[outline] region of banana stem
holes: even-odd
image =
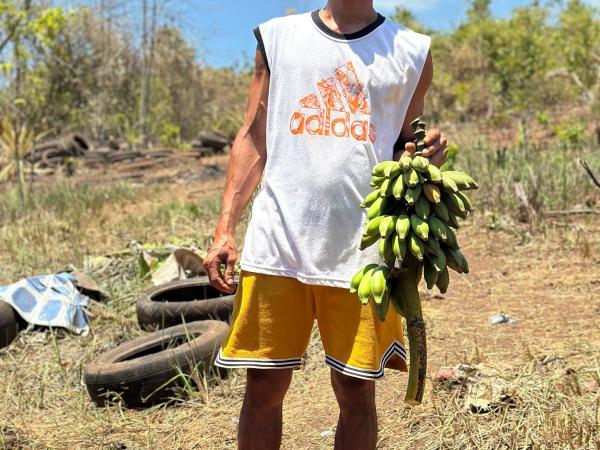
[[[408,384],[405,398],[405,402],[411,405],[419,405],[422,401],[425,385],[427,362],[426,332],[422,314],[421,304],[418,289],[418,283],[421,277],[422,266],[410,257],[406,269],[398,273],[395,282],[394,290],[392,294],[395,301],[401,304],[403,314],[407,322],[407,330],[410,355]]]

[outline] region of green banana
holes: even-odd
[[[380,192],[382,197],[386,197],[392,195],[392,189],[394,184],[394,180],[389,178],[386,178],[383,182],[380,187]]]
[[[395,161],[394,160],[393,164],[390,164],[385,167],[384,171],[384,175],[387,179],[394,178],[402,172],[402,168],[399,162]]]
[[[410,230],[410,221],[409,217],[405,215],[400,215],[396,223],[396,232],[400,240],[404,240],[408,234]]]
[[[395,263],[396,258],[393,251],[393,240],[394,236],[393,234],[383,239],[381,239],[379,245],[379,255],[389,267],[393,267]]]
[[[416,203],[421,195],[422,191],[422,184],[418,184],[413,187],[410,187],[407,189],[404,197],[407,203],[412,206]]]
[[[358,296],[362,304],[367,304],[371,295],[371,279],[374,269],[370,269],[365,272],[359,284],[358,291]]]
[[[377,234],[373,234],[375,235],[363,235],[361,239],[361,242],[359,248],[361,251],[364,250],[372,245],[379,240],[380,236]]]
[[[373,187],[380,187],[383,182],[385,179],[385,177],[372,176],[371,179],[370,186]]]
[[[394,232],[396,223],[399,217],[396,216],[385,216],[380,223],[378,228],[381,238],[385,238]]]
[[[422,240],[413,233],[411,233],[408,241],[408,246],[411,252],[415,257],[418,261],[422,261],[424,257],[425,251],[424,244]]]
[[[449,273],[447,267],[445,267],[438,275],[436,282],[436,285],[442,294],[446,293],[449,283]]]
[[[430,203],[425,195],[421,195],[415,204],[415,212],[421,219],[426,220],[429,216],[431,212],[431,207]]]
[[[447,225],[448,225],[456,229],[460,228],[460,224],[458,220],[458,216],[456,216],[453,212],[449,211],[448,212],[448,220],[446,221]]]
[[[408,156],[404,156],[399,159],[399,164],[401,168],[402,172],[405,172],[412,167],[412,158]]]
[[[379,197],[372,203],[367,212],[367,216],[368,220],[373,219],[379,215],[381,210],[383,199],[382,197]]]
[[[444,196],[444,200],[449,210],[462,217],[463,214],[466,218],[467,210],[463,201],[457,193],[452,193]]]
[[[427,222],[415,214],[410,216],[411,228],[416,235],[424,241],[427,241],[429,237],[429,226]]]
[[[455,232],[450,227],[446,227],[447,235],[447,239],[443,242],[450,246],[456,249],[459,249],[459,247]]]
[[[358,288],[363,277],[366,272],[375,268],[379,266],[376,264],[370,264],[360,269],[352,278],[350,284],[350,292],[355,294],[358,290]]]
[[[469,274],[469,268],[467,259],[462,254],[459,250],[449,247],[445,247],[444,250],[446,257],[447,265],[458,273],[462,273]]]
[[[379,235],[379,229],[380,225],[382,222],[386,217],[387,216],[377,216],[366,223],[363,233],[364,236],[369,236],[375,234]]]
[[[381,193],[379,189],[378,189],[369,193],[364,199],[361,205],[361,208],[365,208],[371,206],[381,195]]]
[[[449,222],[449,212],[444,202],[440,202],[433,205],[433,211],[436,216],[440,219],[445,222]]]
[[[443,271],[446,267],[447,266],[447,262],[445,254],[443,250],[442,250],[440,254],[434,254],[436,255],[428,254],[428,257],[431,265],[439,272]]]
[[[410,187],[414,187],[418,185],[419,181],[418,172],[412,167],[406,170],[403,175],[406,185]]]
[[[423,173],[428,173],[429,160],[426,158],[422,156],[415,156],[412,161],[412,167],[417,171]]]
[[[373,167],[372,171],[372,175],[380,177],[384,177],[385,175],[385,171],[387,167],[394,164],[395,162],[396,161],[384,161],[377,164]]]
[[[419,128],[423,128],[419,125],[422,123],[421,120],[421,116],[419,116],[410,123],[411,129],[412,127],[413,132],[418,130]]]
[[[427,168],[427,173],[426,173],[430,181],[434,183],[438,183],[442,182],[442,173],[439,168],[432,164],[429,164]]]
[[[463,172],[455,171],[444,171],[443,174],[448,178],[452,179],[457,185],[461,190],[465,190],[476,189],[479,187],[478,186],[474,179],[467,174]]]
[[[461,199],[464,205],[467,212],[469,212],[473,210],[472,204],[467,196],[467,195],[462,192],[458,191],[455,195]]]
[[[430,183],[425,183],[423,186],[423,191],[430,203],[436,204],[441,202],[441,194],[440,190],[437,186]]]
[[[390,301],[390,293],[387,289],[379,302],[375,300],[372,304],[375,312],[377,316],[382,322],[385,321],[386,316],[389,309]]]
[[[430,216],[428,220],[429,228],[433,235],[438,239],[445,243],[448,238],[448,232],[449,228],[440,220],[434,216]]]
[[[395,178],[392,190],[392,193],[395,199],[399,200],[404,196],[405,190],[405,185],[404,178],[403,176],[399,176]]]
[[[431,238],[426,241],[425,244],[426,250],[429,255],[442,255],[444,254],[439,242],[436,238],[431,237]]]
[[[424,278],[426,282],[427,289],[432,289],[436,282],[438,277],[438,271],[430,264],[429,263],[427,259],[426,259],[424,263]]]
[[[400,238],[396,233],[393,238],[393,251],[394,255],[398,261],[400,261],[404,260],[406,253],[406,240],[400,239]]]
[[[458,187],[453,179],[445,175],[446,172],[442,172],[442,185],[444,189],[453,193],[458,192],[459,188]]]
[[[389,276],[389,269],[384,266],[379,266],[373,270],[370,281],[370,286],[371,294],[373,298],[376,302],[380,302],[387,289],[387,280]]]

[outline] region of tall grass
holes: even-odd
[[[482,210],[490,210],[507,214],[512,213],[518,205],[518,200],[515,194],[515,183],[521,183],[531,207],[538,212],[543,211],[572,209],[577,206],[584,206],[586,201],[594,201],[600,192],[595,186],[579,162],[579,158],[584,158],[595,171],[600,172],[600,152],[589,144],[570,145],[563,143],[543,145],[524,141],[511,148],[500,148],[492,146],[482,140],[476,140],[473,144],[461,146],[456,161],[456,169],[468,171],[478,182],[481,187],[476,194],[478,207]]]

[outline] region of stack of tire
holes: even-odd
[[[0,300],[0,349],[8,346],[17,336],[19,329],[19,319],[18,315],[10,305]]]
[[[86,367],[84,378],[91,398],[99,407],[118,400],[128,407],[145,407],[172,399],[176,391],[182,384],[189,385],[189,377],[193,372],[208,374],[213,370],[213,363],[221,343],[229,329],[228,322],[233,309],[233,295],[224,295],[211,286],[206,276],[180,281],[176,281],[148,289],[139,298],[136,309],[139,324],[144,330],[151,331],[148,335],[123,343],[101,354]]]
[[[201,156],[208,156],[225,153],[227,149],[231,147],[232,142],[230,138],[223,133],[217,131],[211,132],[203,132],[205,131],[199,133],[197,138],[191,144],[193,150],[197,152]]]

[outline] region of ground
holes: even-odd
[[[389,370],[378,384],[379,449],[599,449],[600,390],[600,224],[597,216],[568,216],[540,221],[534,226],[514,223],[509,216],[494,220],[478,211],[459,232],[459,240],[471,265],[469,276],[452,275],[449,293],[421,291],[428,336],[428,383],[423,405],[412,408],[403,402],[407,375]],[[0,186],[0,285],[24,276],[61,270],[71,264],[81,268],[90,257],[121,251],[108,267],[94,276],[109,294],[109,301],[93,303],[94,332],[83,338],[56,330],[32,330],[22,334],[8,349],[0,351],[0,449],[234,449],[237,417],[244,390],[244,372],[235,372],[223,380],[209,380],[184,403],[133,411],[116,406],[98,409],[90,401],[81,377],[84,366],[103,350],[142,333],[135,320],[135,298],[148,282],[138,278],[135,256],[126,253],[131,240],[161,244],[194,242],[204,249],[209,241],[217,215],[226,157],[216,157],[202,162],[195,161],[119,181],[107,174],[85,174],[77,178],[36,182],[28,213],[18,212],[12,188]],[[304,368],[296,371],[284,408],[283,449],[332,449],[337,410],[318,334],[315,329]],[[440,367],[456,367],[458,375],[445,382],[434,378]],[[489,318],[500,311],[509,314],[517,323],[490,325]],[[478,392],[488,408],[484,412],[468,405]]]

